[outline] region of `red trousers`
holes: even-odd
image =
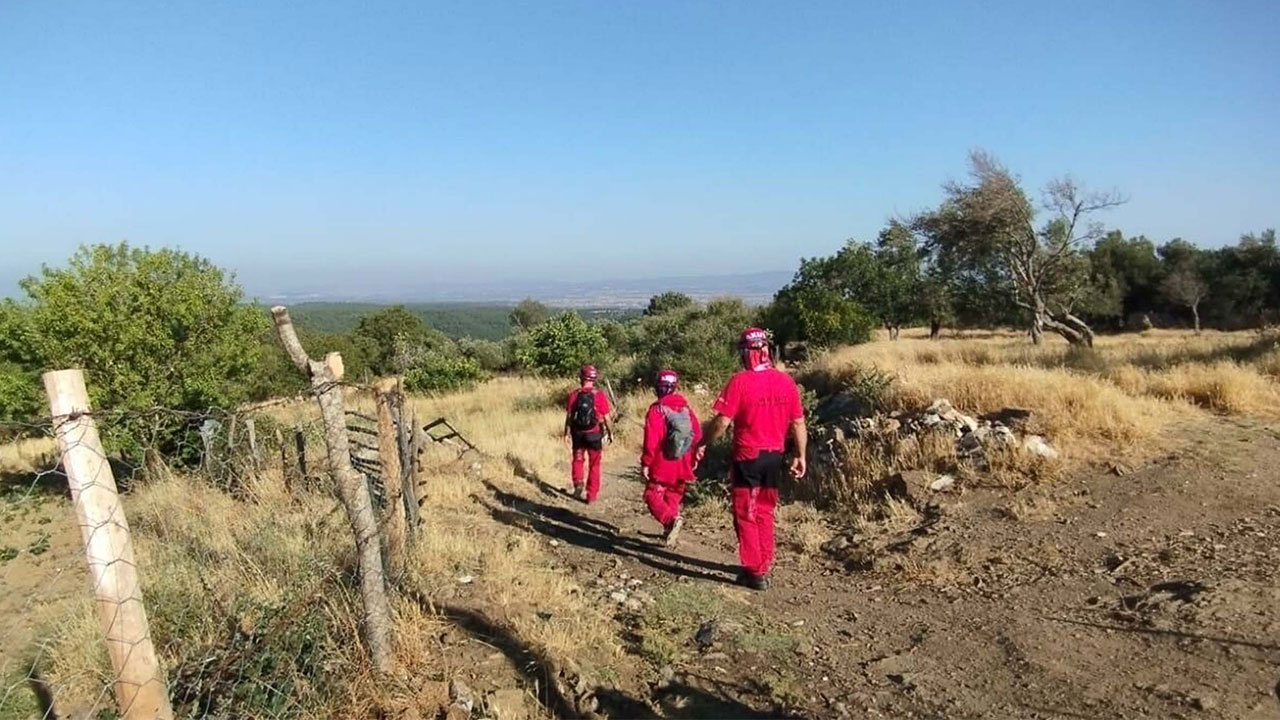
[[[686,487],[686,483],[679,481],[669,484],[658,481],[650,481],[646,484],[644,499],[653,517],[665,527],[670,525],[679,514]]]
[[[599,493],[601,484],[602,450],[579,447],[574,447],[572,457],[571,476],[575,488],[582,487],[585,478],[587,497],[587,502],[594,502]],[[583,467],[589,464],[589,469]]]
[[[778,490],[774,488],[754,488],[734,486],[730,492],[741,565],[749,573],[759,576],[767,574],[771,568],[775,554],[774,513],[778,498]]]

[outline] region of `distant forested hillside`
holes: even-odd
[[[508,316],[513,306],[504,304],[460,303],[410,303],[403,306],[430,326],[453,338],[467,337],[490,340],[501,340],[512,332]],[[290,305],[290,312],[298,325],[314,331],[330,333],[347,333],[354,329],[360,317],[389,306],[385,304],[350,302],[313,302]],[[638,311],[587,308],[577,311],[587,320],[607,318],[622,319],[639,314]]]

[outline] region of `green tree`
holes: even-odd
[[[551,315],[551,309],[544,304],[531,298],[526,298],[517,305],[511,312],[509,316],[510,324],[518,331],[529,330],[547,321]]]
[[[373,374],[388,375],[404,373],[412,364],[416,355],[430,351],[448,351],[452,344],[448,337],[426,325],[418,316],[409,311],[402,305],[396,305],[364,315],[360,318],[351,336],[352,351],[360,356]]]
[[[868,341],[875,321],[857,302],[846,298],[838,291],[822,284],[805,282],[786,286],[776,294],[773,303],[763,311],[763,320],[775,333],[777,340],[782,343],[798,340],[821,346],[862,343]]]
[[[584,364],[604,364],[609,345],[600,329],[585,322],[574,312],[566,311],[532,328],[517,339],[515,354],[520,366],[530,371],[558,376],[574,376]]]
[[[650,298],[648,305],[643,314],[647,316],[654,316],[688,308],[694,305],[693,299],[686,294],[674,291],[667,291]]]
[[[735,298],[713,300],[704,306],[695,304],[680,310],[641,318],[635,328],[636,359],[631,370],[631,379],[642,384],[651,382],[656,373],[663,369],[675,369],[689,382],[701,382],[718,386],[739,368],[736,344],[741,331],[756,321],[755,313]]]
[[[908,226],[893,220],[879,235],[876,245],[873,270],[866,278],[870,287],[865,288],[868,300],[868,309],[876,316],[888,331],[891,339],[897,339],[901,327],[923,320],[930,314],[925,302],[925,281],[921,264],[922,253],[917,243],[915,235]]]
[[[268,322],[259,310],[243,303],[243,293],[232,277],[203,258],[178,251],[139,249],[123,244],[82,247],[64,268],[44,268],[40,275],[26,278],[20,284],[30,300],[23,312],[29,366],[41,369],[84,368],[93,404],[98,410],[122,411],[158,408],[201,410],[212,407],[231,407],[247,398],[247,381],[256,369],[258,338]],[[125,452],[151,446],[171,451],[182,429],[181,424],[154,418],[120,418],[104,424],[104,436]]]
[[[933,246],[958,263],[969,264],[969,276],[983,280],[985,293],[1006,298],[1031,316],[1032,339],[1039,344],[1046,329],[1057,333],[1073,344],[1092,345],[1094,332],[1077,313],[1079,304],[1090,299],[1089,264],[1080,247],[1103,236],[1102,227],[1088,221],[1093,214],[1125,202],[1116,192],[1089,192],[1068,176],[1053,180],[1045,186],[1040,209],[1048,213],[1048,220],[1037,227],[1037,207],[1031,202],[1013,174],[988,153],[978,150],[970,154],[970,183],[949,182],[944,187],[946,198],[939,209],[917,220],[917,228],[926,231]]]

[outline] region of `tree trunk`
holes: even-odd
[[[276,306],[271,311],[279,337],[295,366],[310,376],[312,388],[322,412],[329,469],[333,475],[355,540],[364,617],[364,631],[374,667],[382,675],[390,674],[392,668],[392,649],[390,637],[391,612],[387,596],[378,529],[367,484],[351,465],[342,386],[343,364],[339,353],[329,353],[323,362],[310,360],[298,339],[286,307]]]
[[[1194,331],[1197,335],[1201,334],[1201,322],[1198,310],[1198,303],[1191,304],[1191,309],[1193,313],[1194,323]]]
[[[930,320],[930,329],[929,340],[935,340],[939,339],[941,330],[941,322],[935,318]]]
[[[1094,334],[1087,324],[1069,312],[1065,312],[1060,315],[1051,314],[1046,310],[1043,316],[1038,319],[1043,328],[1053,331],[1065,339],[1072,345],[1088,347],[1093,348]]]
[[[1033,345],[1040,345],[1043,339],[1044,325],[1044,321],[1041,315],[1037,313],[1033,318],[1029,330],[1030,337]]]

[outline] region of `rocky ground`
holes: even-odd
[[[1184,449],[1137,468],[1110,467],[1021,490],[948,488],[933,495],[914,524],[885,522],[879,538],[860,538],[839,532],[817,552],[805,554],[785,521],[773,589],[762,594],[736,588],[734,542],[728,514],[715,507],[695,510],[677,549],[661,548],[633,477],[610,476],[600,503],[586,508],[544,482],[531,480],[526,493],[497,493],[492,499],[504,520],[541,534],[629,630],[627,642],[652,667],[647,696],[625,695],[612,705],[607,686],[597,692],[598,710],[618,716],[719,717],[1184,718],[1280,718],[1280,585],[1275,574],[1280,535],[1280,435],[1263,425],[1216,418],[1185,429]],[[874,546],[871,560],[850,562],[852,548]]]

